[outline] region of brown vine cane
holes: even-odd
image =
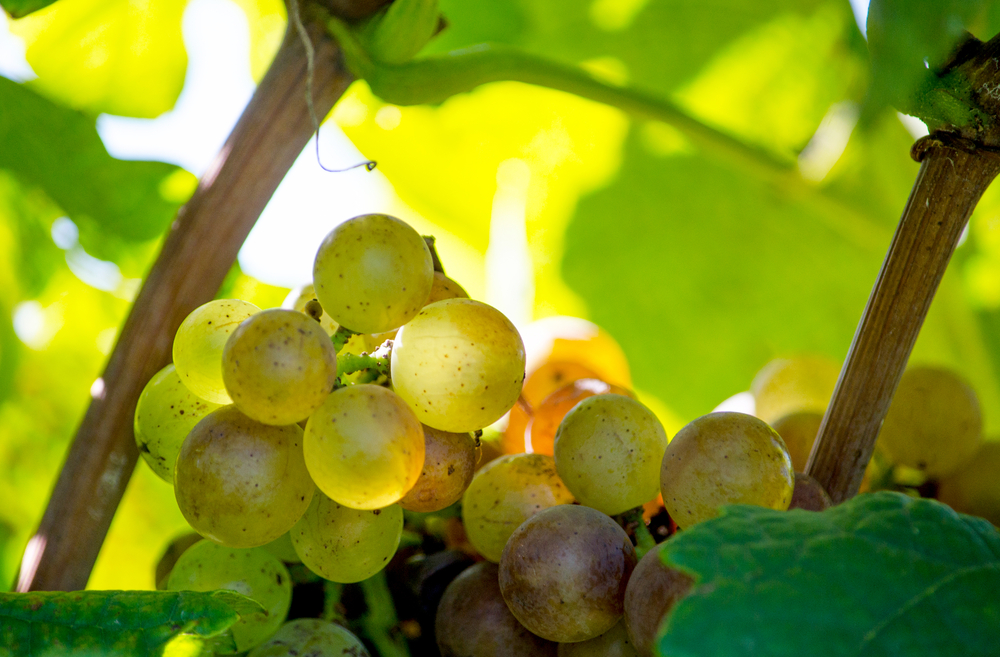
[[[947,66],[938,73],[943,91],[969,108],[967,125],[943,126],[914,145],[911,154],[922,165],[861,319],[829,407],[822,422],[806,470],[826,488],[836,504],[856,495],[890,402],[947,265],[972,212],[987,187],[1000,172],[1000,34],[985,44],[970,36],[958,48]]]
[[[303,43],[293,26],[287,32],[271,66],[212,167],[203,177],[193,197],[179,212],[129,314],[99,384],[92,389],[92,400],[71,445],[38,529],[25,550],[16,590],[78,590],[84,588],[138,457],[132,427],[135,404],[146,381],[169,361],[173,334],[188,312],[213,298],[235,260],[239,248],[281,180],[312,137],[313,125],[306,104],[307,63]],[[315,47],[313,72],[314,103],[317,114],[324,117],[353,80],[343,61],[338,46],[327,36],[319,13],[305,6],[302,13]]]

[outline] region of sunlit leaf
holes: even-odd
[[[75,108],[94,114],[102,113],[149,118],[156,117],[172,108],[183,86],[187,62],[181,31],[181,19],[187,0],[61,0],[56,4],[12,24],[11,31],[27,40],[27,60],[39,78],[31,84],[49,96]]]
[[[44,8],[56,1],[54,0],[0,0],[0,7],[8,13],[12,18],[19,18]]]

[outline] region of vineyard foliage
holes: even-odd
[[[628,354],[639,396],[659,414],[669,433],[748,386],[755,372],[772,357],[807,352],[843,359],[918,167],[908,156],[917,128],[896,113],[929,76],[927,68],[946,55],[963,28],[986,40],[1000,29],[1000,15],[985,2],[872,0],[874,59],[847,0],[730,0],[709,4],[689,0],[441,0],[448,25],[420,54],[433,55],[488,41],[584,69],[612,84],[633,87],[673,102],[697,120],[753,146],[766,155],[741,159],[693,143],[681,129],[561,92],[514,82],[495,82],[432,106],[388,107],[361,81],[353,85],[330,116],[365,156],[379,161],[378,173],[343,174],[385,176],[396,194],[395,208],[422,232],[435,234],[448,271],[478,299],[494,284],[484,273],[499,167],[518,158],[530,174],[523,199],[535,317],[571,313],[591,318],[614,335]],[[11,583],[24,545],[37,523],[61,461],[139,283],[175,211],[194,189],[195,176],[171,164],[113,160],[95,130],[100,113],[152,118],[171,110],[183,87],[187,62],[181,28],[187,1],[62,0],[7,25],[26,45],[26,58],[38,77],[22,83],[0,78],[0,500],[0,583]],[[993,186],[980,204],[936,298],[911,360],[952,366],[969,378],[982,398],[987,436],[1000,431],[1000,187]],[[184,527],[170,488],[140,463],[98,562],[92,588],[150,588],[160,546]],[[286,27],[280,0],[235,0],[248,21],[250,71],[259,80]],[[279,304],[287,290],[235,270],[221,293],[267,307]],[[39,0],[2,0],[13,16],[39,9]],[[322,213],[329,225],[348,217],[333,194]],[[319,243],[301,247],[307,259]]]

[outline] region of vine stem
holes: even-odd
[[[1000,173],[1000,155],[990,149],[977,148],[974,143],[937,132],[914,144],[913,157],[921,162],[921,168],[858,327],[805,470],[829,492],[835,504],[845,501],[857,493],[882,423],[937,288],[971,214],[991,181]]]
[[[305,100],[307,65],[302,42],[294,29],[288,30],[274,60],[210,170],[203,177],[190,201],[180,210],[132,308],[102,376],[91,392],[92,400],[72,443],[41,522],[24,553],[16,590],[83,590],[138,457],[132,427],[135,405],[142,388],[152,375],[169,362],[173,335],[184,317],[198,306],[212,299],[229,271],[241,245],[277,187],[314,132]],[[318,93],[313,99],[317,112],[325,116],[353,80],[336,45],[316,17],[304,12],[310,35],[315,45],[314,85]]]

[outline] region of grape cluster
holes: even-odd
[[[832,503],[820,484],[803,473],[840,368],[822,357],[780,359],[768,364],[751,383],[757,413],[713,412],[694,419],[670,439],[656,415],[633,392],[628,363],[614,339],[587,321],[553,317],[528,326],[522,336],[500,311],[470,298],[458,284],[437,270],[428,242],[402,221],[385,215],[365,215],[341,224],[324,240],[316,256],[313,284],[290,296],[286,308],[262,310],[239,300],[214,300],[186,318],[175,338],[173,363],[150,380],[136,410],[135,436],[142,454],[157,474],[173,484],[180,511],[204,540],[181,539],[168,550],[156,578],[170,589],[227,587],[255,598],[267,612],[242,619],[231,631],[235,648],[252,656],[378,654],[371,622],[360,622],[349,591],[359,586],[365,610],[391,599],[394,632],[407,638],[419,654],[472,657],[547,655],[648,656],[668,613],[696,583],[662,560],[670,535],[714,518],[727,503],[819,511]],[[1000,506],[975,468],[1000,460],[995,442],[980,446],[981,420],[975,395],[964,381],[946,370],[914,367],[904,377],[880,437],[877,460],[934,482],[943,500],[990,517]],[[311,587],[325,580],[325,604],[281,626],[292,605],[292,584]],[[389,593],[363,588],[378,577],[390,578]],[[869,489],[889,480],[869,477]]]

